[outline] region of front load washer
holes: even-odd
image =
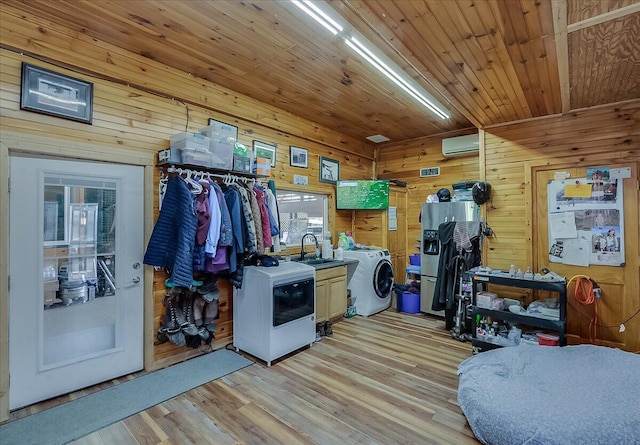
[[[348,285],[352,298],[355,297],[356,314],[364,316],[369,316],[388,308],[391,302],[391,297],[394,281],[393,269],[389,251],[385,249],[375,249],[367,247],[344,251],[344,258],[358,260],[358,264]]]

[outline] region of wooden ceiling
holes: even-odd
[[[35,17],[109,43],[205,79],[361,140],[370,135],[381,134],[395,142],[553,114],[640,97],[640,0],[330,0],[321,6],[334,8],[349,24],[392,59],[429,93],[449,109],[452,118],[443,120],[431,114],[373,69],[337,37],[332,35],[288,1],[166,0],[131,1],[127,0],[1,0],[2,11],[29,20]],[[179,97],[179,85],[173,94]]]

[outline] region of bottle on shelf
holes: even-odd
[[[333,247],[331,241],[331,232],[327,231],[324,236],[322,243],[322,258],[327,259],[329,259],[333,257]]]
[[[509,277],[515,277],[516,272],[515,265],[513,264],[510,265],[509,273]]]
[[[349,243],[349,242],[345,233],[346,232],[340,232],[338,240],[338,248],[342,247],[343,251],[344,250],[348,249]]]
[[[534,275],[530,267],[527,267],[527,268],[524,274],[524,279],[531,280],[535,279],[534,278]]]
[[[352,236],[350,231],[347,231],[346,234],[346,238],[348,243],[347,248],[349,250],[350,250],[354,249],[355,245],[355,242],[353,237]]]

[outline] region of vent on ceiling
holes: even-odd
[[[373,135],[368,137],[365,138],[375,143],[379,143],[389,141],[390,139],[382,135],[378,134],[377,135]]]
[[[439,176],[440,174],[440,167],[430,167],[426,168],[421,168],[420,171],[420,177],[430,177]]]
[[[442,140],[442,153],[444,157],[466,156],[476,154],[479,152],[479,134],[475,134],[445,139]]]

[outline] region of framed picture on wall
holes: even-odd
[[[269,159],[271,167],[275,167],[276,161],[276,156],[277,144],[270,144],[254,140],[253,141],[253,149],[256,157],[260,157]]]
[[[308,168],[308,150],[303,148],[294,146],[290,146],[290,165],[295,167]]]
[[[319,174],[319,178],[320,182],[331,183],[336,184],[339,179],[339,173],[340,165],[339,161],[320,156]]]
[[[22,68],[20,108],[26,110],[92,124],[93,97],[93,83],[88,82],[32,65],[23,62]]]

